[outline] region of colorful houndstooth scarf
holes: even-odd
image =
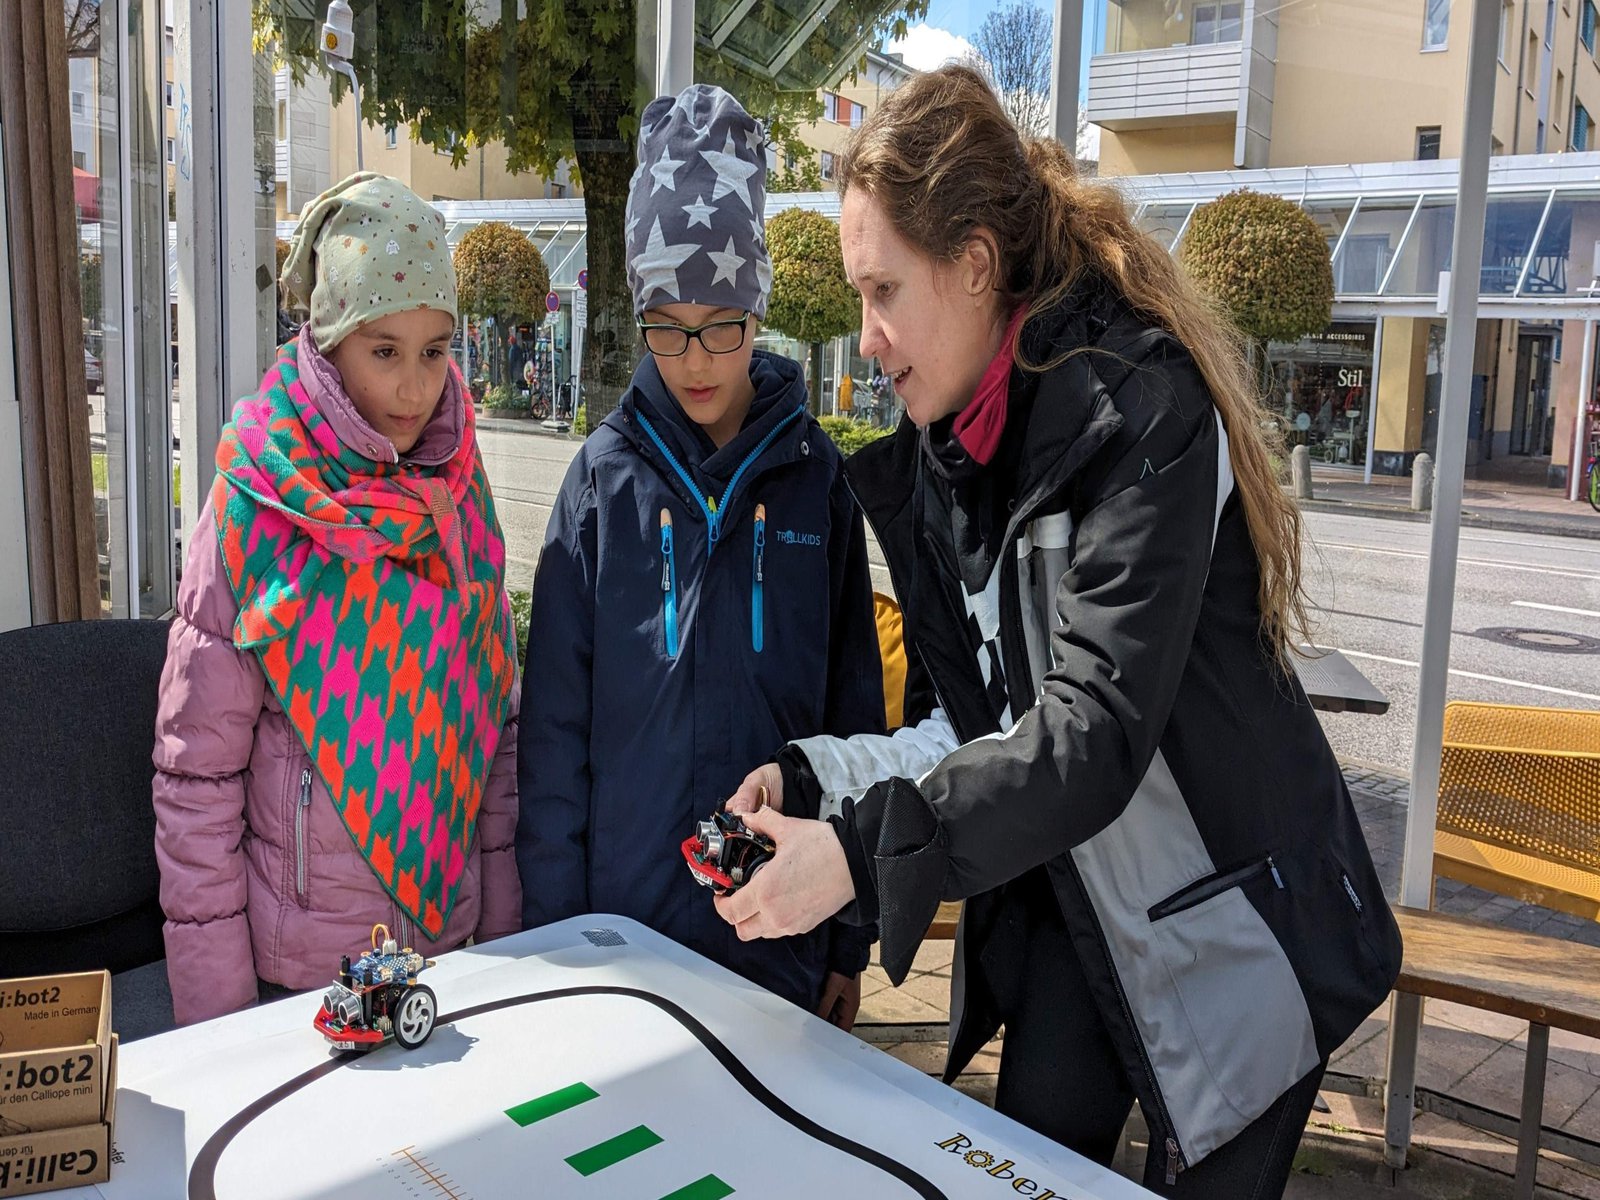
[[[386,889],[429,937],[440,936],[464,874],[481,801],[508,709],[515,671],[513,626],[503,587],[504,545],[475,438],[470,404],[458,452],[438,468],[377,464],[342,446],[299,382],[296,340],[283,345],[257,396],[239,402],[217,448],[218,475],[212,495],[225,570],[241,610],[232,635],[238,648],[257,651],[266,676],[356,844]]]

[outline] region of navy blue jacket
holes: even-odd
[[[534,583],[519,742],[520,815],[517,851],[528,928],[591,911],[628,915],[804,1007],[814,1007],[827,969],[853,974],[866,965],[873,934],[831,921],[802,937],[741,943],[684,864],[680,844],[727,799],[748,772],[796,737],[883,730],[885,713],[863,521],[846,483],[839,452],[807,411],[800,367],[788,359],[757,352],[750,367],[756,395],[743,429],[720,451],[682,410],[647,356],[619,406],[590,436],[574,460],[553,508]]]

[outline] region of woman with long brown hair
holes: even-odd
[[[964,898],[947,1079],[1004,1025],[997,1108],[1087,1156],[1109,1162],[1135,1098],[1152,1130],[1145,1184],[1165,1195],[1223,1198],[1279,1196],[1329,1055],[1385,997],[1398,971],[1400,942],[1336,761],[1289,663],[1303,621],[1298,516],[1276,481],[1239,340],[1158,245],[1138,231],[1116,190],[1081,178],[1059,143],[1020,138],[983,79],[967,68],[947,67],[911,80],[869,118],[840,162],[842,251],[863,303],[862,349],[892,373],[909,419],[849,462],[850,481],[880,541],[904,609],[908,667],[904,728],[887,737],[813,738],[788,745],[728,802],[779,844],[772,864],[718,907],[743,938],[791,935],[834,915],[880,923],[884,968],[900,983],[940,900]]]

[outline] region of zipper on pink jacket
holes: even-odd
[[[300,783],[300,793],[294,821],[296,856],[296,873],[295,882],[297,897],[303,906],[306,893],[306,835],[305,824],[311,800],[311,790],[312,774],[310,767],[302,768]]]

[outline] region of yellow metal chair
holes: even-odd
[[[1600,919],[1600,712],[1453,702],[1446,707],[1435,851],[1435,874],[1593,920]]]

